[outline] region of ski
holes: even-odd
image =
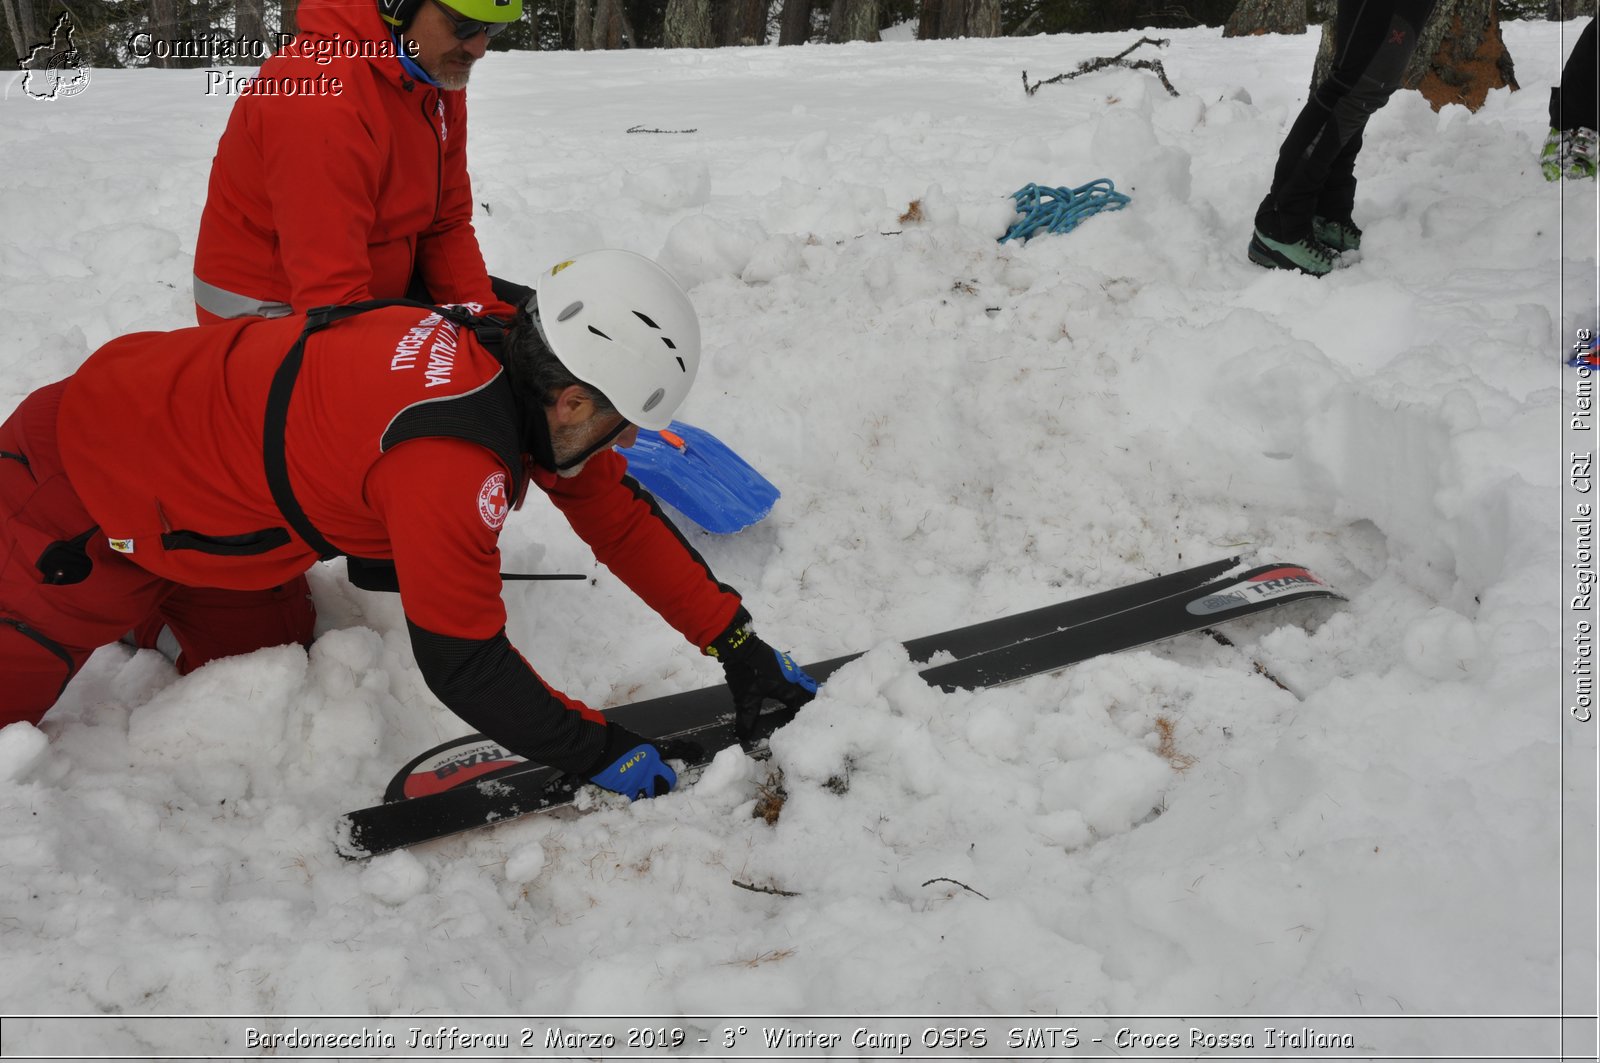
[[[1143,646],[1299,601],[1343,598],[1301,565],[1266,564],[1239,571],[1240,558],[1227,559],[903,643],[913,661],[947,653],[957,659],[922,669],[925,680],[946,690],[987,688],[1054,671],[1102,654]],[[569,803],[586,781],[522,759],[481,734],[442,743],[417,757],[396,775],[382,804],[348,813],[340,819],[336,843],[341,854],[354,860]],[[733,727],[733,706],[726,686],[720,685],[611,708],[605,715],[647,737],[694,742],[704,753],[690,765],[707,763],[721,749],[741,743]],[[745,737],[746,749],[793,718],[792,710],[763,714],[758,734]],[[861,654],[851,654],[804,666],[820,682]]]

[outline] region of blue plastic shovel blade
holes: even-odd
[[[673,421],[666,433],[641,429],[636,444],[620,451],[628,461],[629,472],[646,490],[709,532],[733,533],[764,519],[781,493],[775,486],[711,433],[683,422]]]

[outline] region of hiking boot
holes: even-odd
[[[1248,258],[1257,264],[1268,268],[1291,269],[1319,277],[1333,271],[1337,251],[1320,242],[1313,234],[1294,242],[1284,242],[1271,239],[1256,228],[1249,245]]]
[[[1313,224],[1313,236],[1319,242],[1337,252],[1359,250],[1363,231],[1351,220],[1338,220],[1321,217],[1315,217]]]
[[[1592,129],[1581,127],[1571,132],[1571,160],[1566,172],[1569,179],[1596,178],[1600,163],[1600,133]]]
[[[1541,169],[1547,181],[1556,181],[1565,178],[1571,180],[1595,178],[1600,160],[1600,137],[1595,130],[1580,127],[1573,130],[1550,129],[1540,157]]]

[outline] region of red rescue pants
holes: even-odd
[[[131,630],[170,627],[180,646],[179,671],[185,674],[216,658],[287,643],[310,644],[316,618],[305,577],[266,591],[238,591],[184,586],[155,576],[111,549],[78,498],[62,467],[56,436],[57,417],[65,380],[31,393],[0,428],[0,726],[22,720],[38,723],[95,648],[117,641]]]

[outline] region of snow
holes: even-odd
[[[1025,94],[1021,86],[1124,48],[1137,34],[679,52],[491,54],[473,80],[471,156],[480,235],[492,271],[524,281],[571,252],[616,245],[656,256],[692,288],[708,348],[684,415],[732,444],[785,491],[770,519],[731,538],[689,533],[720,577],[743,591],[765,638],[809,661],[867,648],[774,743],[770,767],[726,751],[691,788],[636,806],[590,794],[587,814],[538,816],[356,864],[334,854],[336,814],[377,801],[391,773],[421,750],[467,730],[425,691],[394,599],[349,589],[337,567],[312,572],[322,635],[312,650],[270,649],[179,677],[155,652],[100,651],[41,725],[0,731],[0,1013],[103,1016],[96,1024],[8,1023],[7,1049],[160,1055],[241,1046],[242,1019],[153,1027],[144,1015],[436,1016],[668,1015],[715,1033],[742,1015],[1546,1015],[1594,1011],[1594,729],[1568,717],[1560,686],[1574,622],[1560,588],[1573,557],[1561,487],[1567,478],[1575,374],[1559,361],[1576,328],[1596,326],[1596,186],[1546,184],[1536,166],[1548,98],[1577,24],[1505,26],[1522,92],[1495,91],[1477,115],[1402,93],[1372,119],[1359,165],[1360,260],[1323,280],[1257,269],[1243,251],[1280,142],[1303,99],[1317,39],[1176,31],[1160,56],[1179,98],[1143,71],[1111,70]],[[11,87],[3,103],[1,301],[9,327],[0,409],[71,369],[113,335],[190,324],[189,273],[209,161],[232,101],[205,93],[205,72],[95,71],[85,94],[46,105]],[[925,686],[895,641],[1239,553],[1306,564],[1349,595],[1348,604],[1240,624],[1233,650],[1198,639],[1101,659],[1004,689],[944,694]],[[719,673],[603,571],[553,513],[530,505],[503,533],[507,569],[590,573],[594,582],[507,585],[511,638],[551,682],[600,707],[717,682]],[[1068,233],[999,245],[1022,184],[1077,185],[1101,176],[1133,199]],[[1358,1032],[1367,1053],[1448,1052],[1454,1027],[1320,1018],[1234,1024]],[[1555,1025],[1488,1023],[1459,1051],[1555,1054]],[[788,797],[775,823],[751,815],[776,768]]]

